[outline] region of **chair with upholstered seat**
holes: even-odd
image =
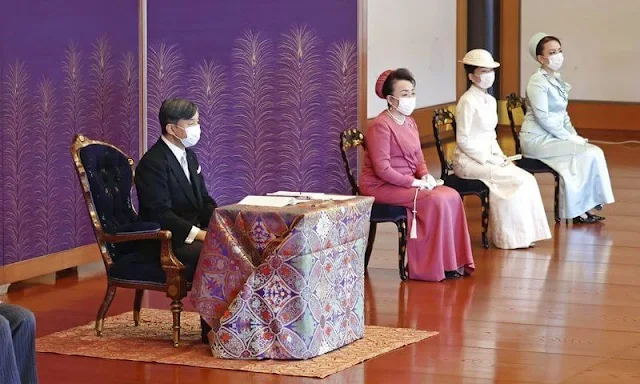
[[[134,161],[117,148],[107,143],[92,140],[82,135],[76,135],[71,148],[71,153],[83,192],[98,246],[106,269],[107,281],[107,290],[102,304],[97,315],[95,327],[98,337],[102,334],[105,316],[118,287],[135,289],[134,310],[134,325],[139,325],[142,299],[145,290],[163,291],[172,299],[171,308],[173,316],[173,344],[177,347],[180,341],[180,317],[182,309],[182,300],[186,295],[194,274],[195,266],[185,266],[174,256],[171,245],[171,232],[161,230],[159,223],[141,222],[132,204],[131,193],[134,171]]]
[[[554,195],[554,218],[556,222],[560,222],[559,211],[559,174],[551,168],[548,165],[537,159],[523,157],[520,161],[516,161],[516,165],[534,175],[547,173],[553,175],[555,184]],[[521,147],[519,138],[519,134],[517,131],[513,111],[518,108],[522,108],[523,114],[526,114],[526,102],[524,98],[518,96],[514,93],[512,93],[507,96],[507,111],[510,123],[510,127],[513,138],[515,142],[515,154],[521,154]]]
[[[398,230],[398,255],[399,273],[402,280],[407,280],[406,246],[407,240],[407,215],[405,207],[374,203],[372,208],[370,222],[370,227],[365,257],[365,270],[368,265],[372,251],[378,223],[394,223]],[[348,150],[361,146],[366,149],[365,138],[363,133],[356,129],[348,129],[341,133],[340,144],[341,152],[347,175],[349,181],[354,195],[359,195],[359,187],[351,170],[347,154]]]
[[[441,178],[446,186],[453,188],[459,193],[463,200],[465,196],[474,195],[480,199],[482,206],[482,243],[484,248],[489,248],[488,235],[487,237],[488,229],[489,199],[489,189],[482,181],[473,179],[464,179],[459,177],[453,173],[451,162],[447,160],[441,140],[441,131],[452,129],[455,137],[456,133],[456,124],[455,117],[452,112],[446,109],[435,109],[433,117],[433,129],[436,146],[441,165]]]

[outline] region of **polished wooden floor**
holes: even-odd
[[[440,331],[440,335],[417,344],[389,353],[325,379],[332,383],[565,383],[569,384],[640,383],[640,219],[640,146],[601,145],[607,155],[617,202],[605,209],[606,222],[602,225],[576,226],[552,223],[552,178],[544,175],[538,179],[553,230],[553,240],[541,242],[534,249],[511,251],[480,248],[479,203],[470,197],[466,203],[477,269],[474,277],[440,283],[400,282],[396,267],[396,237],[393,225],[380,226],[366,282],[366,320],[368,324]],[[164,365],[38,354],[38,367],[41,383],[259,383],[304,383],[318,380]],[[72,271],[16,284],[0,299],[28,307],[36,313],[39,336],[92,321],[102,298],[105,286],[101,265],[87,265]],[[118,291],[110,315],[131,310],[133,299],[132,291]],[[590,139],[619,140],[634,138],[627,134],[589,132]],[[145,298],[145,306],[163,308],[168,302],[160,293]],[[435,150],[427,147],[428,163],[435,172],[437,162]],[[500,135],[503,148],[513,148],[508,136]]]

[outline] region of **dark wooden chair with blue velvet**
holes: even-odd
[[[482,205],[482,213],[481,217],[482,223],[482,243],[484,248],[489,248],[488,235],[488,216],[490,207],[489,198],[489,189],[482,181],[478,180],[461,178],[454,174],[451,163],[447,158],[441,140],[441,132],[451,130],[453,130],[454,138],[456,134],[456,122],[455,117],[452,112],[446,109],[435,109],[433,117],[433,129],[436,146],[441,165],[441,178],[446,186],[453,188],[458,192],[463,200],[466,196],[473,195],[477,196],[480,200]]]
[[[523,157],[522,159],[516,162],[516,165],[534,175],[547,173],[553,175],[555,183],[554,196],[554,218],[556,222],[560,222],[559,213],[559,174],[543,162],[537,159]],[[507,96],[507,109],[512,135],[515,142],[515,154],[521,154],[521,147],[520,145],[519,134],[516,128],[513,111],[519,107],[526,115],[526,99],[519,97],[514,93],[512,93]]]
[[[370,222],[370,227],[365,257],[365,270],[368,265],[372,251],[378,223],[393,223],[397,226],[399,239],[398,250],[398,255],[399,273],[402,280],[407,280],[406,244],[407,242],[407,217],[406,208],[402,206],[395,206],[384,204],[374,203],[372,208]],[[360,195],[359,187],[351,170],[347,153],[351,149],[355,149],[361,146],[366,150],[365,138],[363,133],[356,129],[348,129],[341,133],[340,144],[341,152],[347,175],[349,181],[354,195]]]
[[[106,269],[107,281],[107,290],[102,304],[97,315],[95,327],[98,337],[102,334],[105,315],[115,295],[116,288],[126,288],[135,289],[134,310],[133,320],[135,325],[139,324],[142,299],[145,290],[162,291],[172,300],[171,309],[173,316],[173,344],[177,347],[180,342],[180,319],[182,308],[182,300],[186,295],[190,287],[194,272],[194,267],[186,267],[174,256],[171,245],[171,231],[161,231],[159,223],[141,222],[132,204],[131,194],[134,172],[134,160],[114,146],[103,142],[92,140],[82,135],[76,135],[71,148],[71,153],[83,192],[98,246]],[[147,248],[151,250],[158,249],[160,254],[144,252]]]

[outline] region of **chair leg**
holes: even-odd
[[[368,236],[367,245],[365,253],[365,270],[367,269],[372,251],[375,239],[377,228],[377,223],[373,222],[370,222],[369,234]]]
[[[397,222],[396,223],[398,230],[399,241],[398,246],[398,252],[399,272],[401,280],[407,280],[408,277],[407,268],[405,268],[406,253],[407,235],[407,219],[402,220]]]
[[[483,193],[479,196],[481,201],[482,207],[482,213],[481,217],[482,223],[482,243],[484,248],[487,249],[489,248],[489,243],[487,233],[488,233],[489,215],[489,211],[490,207],[489,198],[487,193]]]
[[[136,289],[134,301],[134,312],[133,310],[134,324],[136,326],[138,326],[140,321],[140,313],[142,301],[144,294],[144,290],[140,289]]]
[[[180,344],[180,329],[181,331],[180,321],[183,304],[182,304],[181,300],[177,300],[173,299],[171,305],[171,310],[173,317],[173,341],[174,347],[178,347]]]
[[[102,336],[103,327],[104,319],[109,308],[112,302],[115,295],[116,290],[116,286],[109,281],[108,282],[107,289],[102,303],[99,309],[96,320],[95,328],[97,336]]]
[[[559,175],[555,173],[554,177],[555,181],[554,200],[554,218],[556,223],[559,223],[561,220],[559,216],[559,182],[560,184]]]

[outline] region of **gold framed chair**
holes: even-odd
[[[180,318],[183,306],[182,300],[190,289],[194,271],[184,266],[173,254],[171,243],[171,231],[161,230],[158,223],[144,222],[140,221],[132,203],[131,195],[135,166],[135,161],[118,148],[110,144],[88,138],[79,133],[74,138],[71,148],[71,154],[82,189],[96,239],[105,267],[107,278],[107,287],[105,296],[96,318],[95,330],[98,336],[102,335],[105,316],[113,300],[117,288],[135,289],[134,310],[134,325],[139,326],[141,305],[145,290],[160,291],[165,292],[172,301],[170,307],[173,317],[173,344],[176,348],[180,342]],[[159,249],[159,255],[143,251],[146,244],[150,250]]]
[[[440,138],[441,132],[452,128],[455,138],[456,132],[456,122],[454,114],[447,109],[435,109],[433,117],[433,129],[437,152],[441,163],[441,178],[446,186],[450,187],[456,190],[464,201],[464,196],[475,195],[480,199],[482,207],[481,217],[482,225],[482,243],[484,248],[489,248],[488,233],[490,201],[489,200],[489,189],[482,181],[474,179],[464,179],[459,177],[453,173],[452,166],[446,157],[444,149]]]

